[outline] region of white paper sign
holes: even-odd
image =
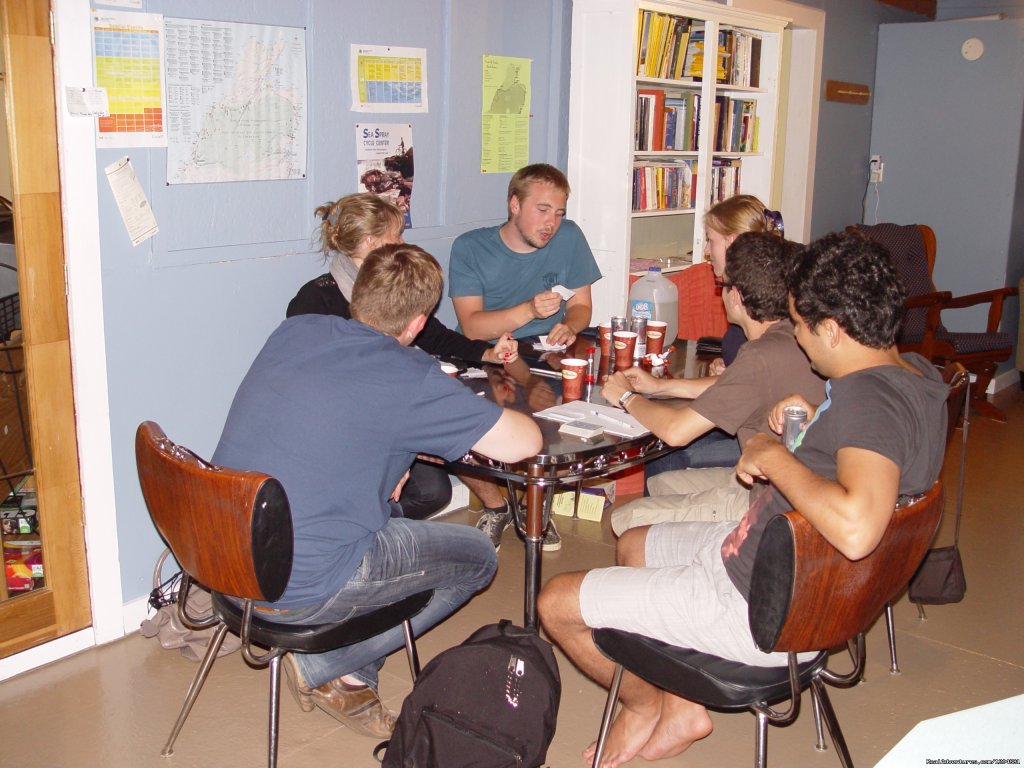
[[[155,217],[143,190],[135,174],[129,158],[125,156],[104,169],[120,213],[133,246],[137,245],[155,234],[159,231]]]

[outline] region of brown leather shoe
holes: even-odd
[[[376,691],[369,687],[352,687],[337,678],[316,688],[310,688],[303,679],[292,654],[287,654],[284,659],[284,665],[290,688],[303,712],[309,712],[316,706],[333,717],[344,725],[359,733],[377,738],[389,738],[394,729],[396,717],[381,701]]]

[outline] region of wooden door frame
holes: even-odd
[[[0,659],[91,625],[91,616],[84,537],[63,244],[63,230],[49,0],[0,0],[8,100],[7,120],[11,154],[12,191],[27,373],[27,399],[29,404],[45,576],[45,587],[0,604]]]

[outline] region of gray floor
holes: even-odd
[[[1024,693],[1024,566],[1020,550],[1024,525],[1019,487],[1024,439],[1024,394],[1015,389],[1002,392],[996,401],[1009,411],[1009,424],[979,420],[972,425],[962,543],[969,588],[963,603],[929,608],[927,621],[922,622],[905,598],[895,607],[902,676],[889,675],[883,622],[869,633],[867,681],[853,689],[834,691],[832,697],[856,765],[872,766],[920,720]],[[158,755],[196,665],[136,634],[0,684],[0,765],[45,768],[56,766],[253,766],[265,762],[266,672],[249,670],[238,655],[218,660],[170,759]],[[353,734],[319,711],[304,715],[286,692],[282,699],[280,766],[373,766],[372,740]],[[480,625],[505,617],[521,621],[522,553],[509,531],[501,550],[499,574],[492,586],[452,619],[420,639],[423,660],[460,641]],[[547,757],[551,766],[583,765],[579,754],[595,735],[605,695],[559,655],[563,692],[557,732]],[[746,714],[714,715],[715,733],[682,756],[661,763],[672,766],[730,766],[751,764],[754,719]],[[559,519],[565,547],[543,557],[544,575],[611,563],[613,540],[607,524]],[[769,758],[773,766],[838,766],[835,753],[816,754],[809,706],[791,728],[769,730]],[[403,657],[392,657],[383,670],[381,692],[396,709],[411,686]],[[946,465],[958,466],[960,450],[952,448]],[[947,474],[947,482],[952,499],[956,474]],[[455,522],[470,521],[472,513],[455,514]],[[944,527],[940,543],[953,535]]]

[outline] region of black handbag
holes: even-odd
[[[966,580],[958,546],[954,545],[929,550],[910,583],[909,596],[911,601],[920,604],[946,604],[962,601],[966,591]]]

